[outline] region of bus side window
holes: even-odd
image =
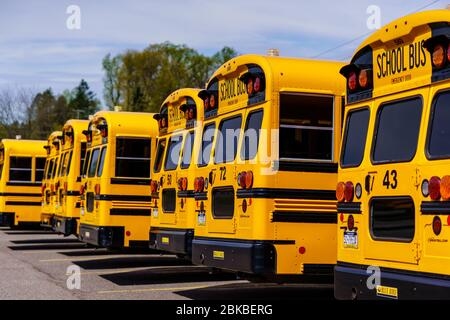
[[[10,168],[9,181],[20,181],[31,182],[32,180],[32,158],[30,157],[10,157]]]
[[[92,155],[90,161],[88,172],[88,177],[93,177],[95,176],[98,162],[99,153],[100,149],[98,148],[97,148],[92,151]]]
[[[204,127],[202,138],[201,151],[200,149],[198,165],[199,167],[206,166],[209,162],[211,155],[212,146],[214,138],[215,130],[215,123],[210,123]]]
[[[46,177],[47,180],[51,178],[53,170],[55,159],[51,159],[48,164],[45,177]]]
[[[87,175],[87,171],[89,164],[91,152],[91,150],[88,150],[86,153],[85,158],[83,162],[83,167],[81,172],[81,176],[85,176]]]
[[[65,169],[64,175],[67,176],[69,175],[71,164],[72,163],[73,151],[70,151],[69,155],[68,153],[67,165]]]
[[[249,113],[247,117],[243,139],[241,151],[241,160],[250,160],[254,159],[258,151],[261,129],[263,117],[263,110],[260,110]]]
[[[80,163],[79,172],[80,176],[83,176],[84,165],[86,157],[87,152],[86,151],[86,142],[82,142],[81,144],[80,159]]]
[[[45,163],[46,163],[46,158],[41,157],[37,157],[36,160],[35,178],[35,182],[40,182],[43,180]]]
[[[186,169],[189,168],[191,161],[195,135],[194,131],[192,131],[187,134],[186,133],[186,137],[182,154],[182,158],[181,167],[182,169]]]
[[[57,176],[62,176],[66,162],[66,160],[67,152],[63,154],[61,154],[60,158],[60,162],[58,170],[58,172]]]
[[[151,157],[150,159],[151,139],[149,138],[116,138],[116,149],[115,172],[116,177],[146,178],[150,178],[150,165]]]
[[[334,97],[322,95],[296,94],[280,94],[280,132],[279,141],[280,151],[279,153],[280,159],[291,160],[306,160],[333,161],[333,131]]]
[[[97,171],[97,177],[101,177],[103,172],[105,156],[106,156],[107,147],[103,147],[101,151],[99,163]]]
[[[226,119],[221,122],[219,126],[218,135],[216,140],[215,157],[215,163],[219,164],[222,163],[226,163],[234,161],[237,153],[237,148],[241,130],[242,118],[241,115]]]
[[[164,139],[160,139],[158,142],[158,143],[155,160],[153,171],[156,173],[158,173],[161,169],[163,157],[165,150],[166,144],[166,140]]]

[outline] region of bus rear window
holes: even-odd
[[[341,157],[341,167],[355,167],[360,165],[363,159],[367,135],[370,112],[368,108],[348,112],[347,117],[345,133]]]
[[[215,156],[215,163],[226,163],[234,161],[237,153],[237,148],[240,134],[241,130],[242,116],[239,116],[231,118],[222,121],[219,127],[218,136],[216,141]]]
[[[372,158],[374,163],[382,163],[405,162],[412,160],[416,152],[422,112],[422,101],[419,97],[411,99],[389,103],[381,106],[378,112],[374,141],[374,147],[372,151]]]
[[[215,130],[215,123],[212,123],[205,126],[203,131],[202,138],[201,150],[200,150],[198,166],[200,167],[202,166],[206,166],[209,162],[214,138]]]
[[[186,169],[189,168],[191,162],[194,143],[194,139],[195,135],[194,131],[192,131],[187,134],[186,135],[182,156],[181,167],[182,169]]]
[[[158,144],[155,159],[153,171],[156,173],[157,173],[161,170],[163,157],[165,150],[166,144],[166,140],[164,139],[160,139],[158,142]]]
[[[450,119],[450,92],[448,91],[439,94],[435,97],[431,112],[428,139],[428,154],[429,158],[450,158],[450,125],[449,127]]]
[[[280,159],[289,160],[306,160],[333,161],[333,122],[334,100],[334,96],[323,96],[303,94],[280,94],[280,135],[279,139],[280,151],[279,153]]]
[[[103,172],[105,158],[107,150],[107,147],[103,147],[101,151],[101,152],[99,160],[99,164],[97,170],[97,177],[101,177]]]
[[[247,117],[245,129],[241,151],[241,160],[250,160],[254,159],[258,151],[259,142],[262,123],[263,115],[263,110],[258,110],[258,111],[250,113]]]
[[[41,157],[37,157],[36,160],[35,180],[37,182],[41,182],[43,179],[46,161],[46,158]]]
[[[85,155],[85,158],[83,162],[83,166],[81,172],[81,176],[85,176],[87,175],[87,171],[89,164],[90,157],[91,153],[91,150],[88,150]]]
[[[168,149],[166,153],[164,169],[165,170],[169,171],[170,170],[175,170],[177,167],[179,162],[180,156],[181,146],[182,148],[183,136],[181,135],[178,135],[170,137],[168,144]]]
[[[32,180],[32,158],[30,157],[10,157],[10,168],[9,181],[18,181],[31,182]]]
[[[90,161],[88,172],[88,177],[95,177],[99,154],[100,149],[99,148],[92,150],[92,155]]]
[[[150,160],[151,138],[117,138],[116,143],[115,177],[146,178],[150,178]]]
[[[412,241],[414,237],[415,227],[415,215],[414,204],[411,198],[375,198],[371,200],[370,209],[370,222],[372,237],[377,240],[408,241]]]

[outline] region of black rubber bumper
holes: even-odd
[[[53,229],[54,225],[54,215],[52,214],[43,214],[42,213],[41,218],[40,226],[44,228],[48,228]],[[45,219],[42,218],[45,217]]]
[[[84,224],[80,224],[80,226],[78,238],[82,241],[89,244],[99,247],[112,248],[124,248],[124,227],[115,227],[95,226]]]
[[[376,288],[370,289],[366,282],[370,276],[369,284],[373,287],[373,272],[368,270],[369,266],[362,266],[338,263],[335,268],[334,280],[335,278],[334,289],[335,297],[341,300],[358,299],[362,300],[385,299],[421,300],[430,299],[434,300],[441,299],[450,299],[450,277],[416,272],[412,272],[394,269],[380,269],[380,280],[379,284],[384,288],[392,288],[396,294],[385,294],[385,291]]]
[[[13,227],[15,223],[15,213],[7,212],[4,212],[0,213],[0,226],[9,227]]]
[[[69,236],[73,234],[76,235],[77,233],[77,220],[79,219],[73,218],[61,217],[55,216],[54,219],[53,227],[53,231],[64,235],[65,236]]]
[[[225,269],[232,271],[258,275],[274,275],[276,271],[276,250],[274,244],[269,241],[235,240],[208,238],[204,238],[194,237],[192,245],[192,261],[194,264]]]
[[[162,228],[151,228],[149,235],[150,242],[149,243],[150,248],[169,252],[177,254],[191,256],[192,248],[192,244],[194,233],[194,229],[184,229]]]

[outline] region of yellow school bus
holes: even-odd
[[[288,277],[295,278],[300,275],[331,275],[336,261],[336,201],[334,191],[337,174],[338,149],[341,133],[342,106],[345,84],[337,75],[343,63],[253,55],[244,55],[228,61],[214,73],[205,90],[198,93],[204,102],[204,119],[195,170],[194,195],[197,217],[192,248],[192,262],[198,264],[267,279]]]
[[[450,10],[435,10],[417,13],[401,18],[385,26],[372,35],[359,46],[350,63],[341,70],[347,81],[346,116],[336,194],[338,201],[338,259],[335,271],[335,296],[340,299],[433,299],[450,297],[450,178],[449,174],[450,154],[450,92],[449,88],[450,66]]]
[[[85,133],[87,141],[84,175],[80,189],[81,201],[79,239],[85,242],[96,246],[110,248],[149,247],[149,232],[151,215],[150,176],[151,151],[158,133],[157,124],[153,119],[153,113],[141,113],[100,111],[95,114]]]
[[[56,189],[57,171],[59,167],[60,157],[60,152],[62,133],[61,131],[55,131],[50,134],[47,141],[47,145],[44,147],[47,152],[47,159],[46,157],[44,176],[42,182],[41,191],[42,197],[41,201],[42,205],[41,212],[41,226],[45,228],[53,228],[53,218],[55,213],[56,203]]]
[[[19,227],[36,225],[39,226],[41,209],[41,182],[43,177],[46,155],[44,148],[46,141],[22,140],[2,139],[0,143],[0,226]]]
[[[81,177],[81,171],[83,167],[86,150],[86,137],[83,133],[88,127],[89,121],[85,120],[77,120],[73,119],[67,121],[64,126],[62,131],[61,146],[61,164],[57,174],[55,214],[53,221],[53,230],[66,236],[73,234],[78,235],[78,225],[80,214],[80,207],[81,201],[80,197]]]
[[[203,101],[198,97],[199,89],[191,89],[187,88],[178,90],[169,95],[163,103],[159,114],[155,115],[160,130],[153,168],[151,189],[153,210],[150,231],[150,248],[157,249],[173,253],[187,258],[191,256],[191,248],[196,218],[195,209],[194,190],[195,167],[192,160],[195,141],[200,141],[197,131],[198,125],[203,118]]]

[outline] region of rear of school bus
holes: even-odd
[[[334,189],[337,178],[337,162],[339,139],[341,132],[342,100],[345,82],[338,76],[341,63],[251,55],[246,55],[231,60],[220,67],[212,77],[206,89],[199,95],[205,100],[205,117],[196,171],[195,194],[197,217],[192,252],[193,263],[269,279],[296,278],[300,275],[320,276],[331,275],[336,259],[336,205]]]
[[[86,150],[86,137],[82,132],[88,129],[89,120],[77,120],[73,119],[67,121],[64,126],[62,131],[61,148],[61,168],[58,173],[56,188],[56,200],[55,213],[53,227],[54,231],[67,236],[72,234],[77,235],[78,231],[80,212],[81,201],[80,197],[81,177],[81,168],[83,167]]]
[[[53,220],[56,208],[56,192],[55,188],[56,184],[57,172],[59,167],[60,157],[60,152],[62,133],[61,131],[55,131],[50,134],[48,138],[47,143],[43,148],[47,151],[47,155],[43,180],[42,179],[41,192],[42,197],[41,202],[41,226],[45,228],[53,228]]]
[[[3,139],[0,144],[0,225],[12,227],[39,226],[40,221],[41,203],[41,196],[40,192],[45,162],[46,153],[44,148],[46,141],[24,140],[15,140]]]
[[[194,186],[194,166],[192,159],[192,154],[195,142],[199,140],[196,130],[198,123],[202,120],[203,110],[203,101],[198,97],[199,89],[191,89],[187,88],[175,91],[163,102],[160,113],[155,116],[159,129],[159,135],[153,168],[151,189],[153,210],[149,237],[151,248],[176,254],[183,257],[190,257],[196,217],[195,213]]]
[[[154,146],[157,133],[157,125],[153,118],[154,114],[146,113],[114,112],[102,111],[95,114],[86,132],[87,142],[87,150],[85,162],[87,166],[80,191],[82,199],[80,217],[79,239],[95,246],[120,249],[131,247],[148,248],[148,231],[150,227],[151,208],[150,185],[150,172],[151,152]]]
[[[384,27],[367,39],[358,49],[350,64],[341,70],[347,81],[346,123],[343,140],[337,190],[339,218],[338,227],[338,261],[335,271],[335,296],[340,299],[448,299],[450,295],[450,235],[449,184],[450,133],[448,124],[450,120],[450,99],[449,90],[450,62],[449,47],[450,25],[450,10],[438,10],[418,13],[398,19]]]

